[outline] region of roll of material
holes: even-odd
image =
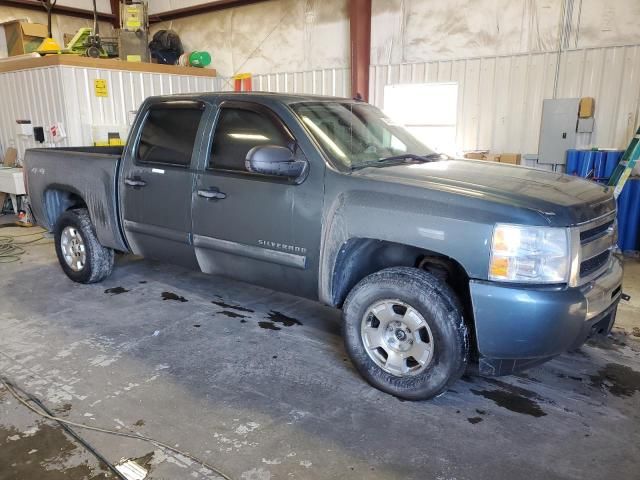
[[[566,168],[566,174],[571,175],[576,175],[578,171],[580,151],[576,149],[567,149]]]
[[[640,178],[630,178],[626,183],[618,199],[618,245],[622,251],[635,251],[640,250],[640,243],[639,239],[640,233]]]
[[[606,151],[596,151],[594,155],[593,178],[598,180],[605,178],[606,163],[607,153]]]
[[[604,174],[604,178],[610,178],[618,164],[624,152],[620,150],[613,151],[606,151],[606,158]]]
[[[578,175],[581,177],[588,178],[593,176],[594,163],[596,151],[588,150],[584,150],[579,153],[578,171]]]

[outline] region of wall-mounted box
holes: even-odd
[[[590,118],[579,118],[578,122],[577,131],[579,133],[591,133],[595,130],[594,129],[595,122],[593,117],[588,117]]]
[[[33,134],[33,126],[31,122],[32,121],[17,121],[16,126],[16,133],[17,135],[28,136],[32,136]]]
[[[579,116],[581,118],[589,118],[594,116],[595,106],[595,99],[592,97],[584,97],[580,99]]]
[[[544,99],[538,152],[538,164],[566,164],[566,150],[578,148],[590,143],[590,134],[578,134],[579,111],[581,98],[570,98],[566,99]]]
[[[15,20],[0,24],[4,27],[8,56],[15,56],[34,52],[48,35],[48,30],[46,25],[35,23],[31,23]]]

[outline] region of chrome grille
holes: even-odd
[[[577,270],[578,276],[576,284],[584,284],[600,274],[607,268],[613,247],[615,246],[616,236],[615,232],[616,226],[615,217],[616,213],[615,211],[592,221],[586,223],[578,227],[579,235],[576,235],[576,242],[579,246],[579,267]]]
[[[587,276],[598,270],[608,262],[610,255],[610,251],[608,250],[589,259],[582,261],[580,267],[580,277],[582,278]]]
[[[581,243],[585,243],[606,232],[613,224],[615,220],[610,220],[598,226],[580,232],[580,237]]]

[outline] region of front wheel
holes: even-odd
[[[64,212],[58,219],[54,228],[55,247],[59,262],[63,270],[70,279],[76,282],[85,284],[98,282],[110,275],[114,262],[114,251],[101,245],[98,240],[89,215],[86,209],[76,209]]]
[[[401,398],[412,400],[429,399],[443,392],[464,373],[468,358],[468,336],[459,301],[449,286],[428,272],[414,268],[398,267],[383,270],[368,276],[358,283],[350,293],[343,307],[343,330],[347,352],[361,375],[376,388]]]

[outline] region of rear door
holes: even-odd
[[[131,140],[125,156],[125,164],[120,175],[121,208],[126,238],[133,253],[146,257],[164,260],[197,269],[197,264],[191,238],[191,204],[195,171],[194,166],[201,148],[203,120],[206,109],[204,103],[197,101],[165,101],[148,104],[140,112],[138,122],[133,128],[138,132],[137,138]]]
[[[199,264],[204,272],[218,274],[316,299],[321,227],[321,214],[323,195],[324,163],[311,164],[306,178],[297,180],[248,172],[245,165],[246,154],[255,146],[276,145],[289,148],[299,160],[311,160],[302,150],[294,135],[275,111],[257,103],[242,101],[225,101],[220,104],[215,120],[213,137],[207,152],[203,157],[203,171],[198,175],[193,203],[193,223],[194,243]]]

